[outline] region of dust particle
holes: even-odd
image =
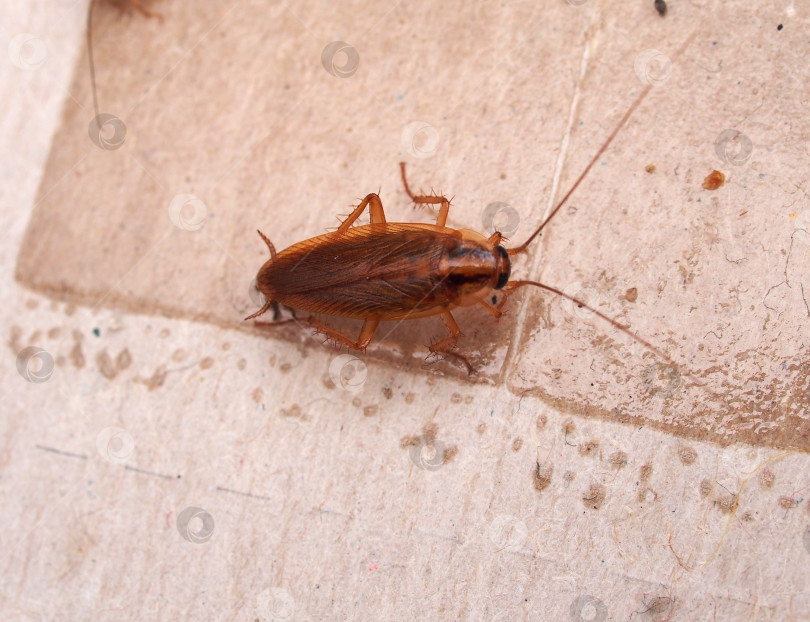
[[[580,445],[578,450],[581,456],[595,456],[598,452],[599,447],[600,443],[599,440],[593,439],[585,443]]]
[[[227,351],[230,349],[231,345],[229,342],[225,342],[224,344],[223,342],[222,349],[223,351]]]
[[[411,392],[409,392],[405,394],[404,399],[405,403],[408,404],[414,403],[413,402],[415,398],[415,394]]]
[[[159,337],[164,338],[168,337],[170,334],[170,333],[169,329],[165,328],[161,330],[159,334]]]
[[[544,414],[542,414],[537,417],[535,427],[536,425],[536,431],[539,432],[544,429],[547,424],[547,416]]]
[[[533,484],[536,491],[541,491],[547,487],[551,480],[553,472],[553,465],[550,463],[546,463],[542,464],[537,461],[535,469],[533,469]]]
[[[652,474],[653,469],[652,464],[648,463],[643,465],[640,469],[640,480],[644,482],[648,482]]]
[[[722,186],[725,181],[725,177],[723,173],[714,169],[703,181],[702,187],[707,190],[716,190]]]
[[[287,362],[281,364],[279,368],[282,373],[288,373],[292,368],[292,367],[291,363]]]
[[[78,369],[82,369],[85,365],[86,361],[82,348],[81,341],[76,341],[70,353],[70,358],[74,366]]]
[[[241,371],[245,369],[246,367],[246,359],[242,358],[237,362],[237,368]]]
[[[324,385],[327,389],[334,389],[336,386],[334,382],[328,374],[324,374],[323,378],[322,376],[322,381]]]
[[[98,353],[96,357],[96,363],[99,371],[106,379],[114,379],[117,374],[117,370],[114,365],[112,359],[106,349]]]
[[[298,419],[302,421],[306,421],[310,419],[302,410],[298,404],[294,404],[288,409],[280,408],[280,414],[282,417]]]
[[[125,370],[130,366],[132,362],[132,358],[129,351],[126,347],[117,355],[116,360],[116,365],[119,371]]]
[[[779,496],[778,503],[781,508],[786,510],[795,509],[799,504],[798,500],[789,496]]]
[[[149,391],[151,391],[163,385],[167,376],[167,371],[163,366],[159,366],[150,378],[146,379],[138,378],[137,380],[145,385]]]
[[[623,468],[628,462],[628,457],[626,453],[622,451],[618,450],[609,456],[608,461],[614,468],[619,469]]]
[[[638,290],[636,287],[628,288],[625,293],[625,297],[628,302],[636,302],[638,295]]]
[[[461,403],[463,400],[462,396],[458,393],[457,392],[452,394],[450,399],[452,403],[457,404]]]
[[[469,395],[464,398],[464,403],[466,404],[470,404],[472,403],[474,399],[472,395]]]
[[[387,387],[383,387],[382,391],[383,395],[386,399],[392,399],[393,395],[393,391],[390,387],[386,386]]]
[[[512,443],[512,449],[514,452],[518,452],[521,448],[523,444],[523,440],[520,438],[515,438]]]
[[[359,408],[362,404],[362,402],[359,397],[355,397],[352,401],[352,405],[356,408]]]
[[[423,428],[423,438],[427,444],[431,444],[436,439],[438,430],[438,426],[434,423],[426,423]]]
[[[697,452],[692,447],[688,446],[682,446],[678,451],[678,455],[681,461],[685,465],[690,465],[694,463],[697,457]]]
[[[775,474],[766,466],[761,472],[759,478],[760,485],[764,488],[771,488],[775,481]]]
[[[599,510],[605,501],[606,495],[606,489],[604,485],[595,483],[590,486],[587,492],[583,495],[582,500],[586,508],[597,510]]]
[[[186,351],[181,348],[174,351],[171,355],[171,359],[175,362],[181,362],[185,359],[186,355]]]
[[[715,498],[715,503],[723,514],[728,514],[732,512],[736,506],[736,495],[724,491]]]
[[[59,337],[60,333],[60,328],[58,327],[52,327],[52,328],[48,330],[47,335],[49,339],[55,339]]]
[[[700,484],[699,489],[701,496],[706,497],[710,495],[713,489],[713,485],[711,481],[707,479],[703,479]]]
[[[479,435],[483,435],[486,431],[487,427],[485,423],[480,423],[476,428],[476,430]]]
[[[200,363],[200,368],[204,370],[208,369],[213,366],[214,362],[213,358],[209,357],[205,357]]]
[[[374,404],[375,405],[368,405],[364,407],[363,411],[363,415],[367,417],[375,416],[378,413],[379,409],[378,405]]]
[[[458,453],[458,448],[455,446],[450,446],[445,449],[444,455],[443,464],[446,464],[452,461]]]
[[[400,438],[400,447],[403,449],[413,446],[419,446],[421,443],[421,437],[417,435],[408,435]]]
[[[654,173],[656,170],[656,166],[653,164],[649,164],[645,167],[645,171],[650,174]]]
[[[260,387],[256,387],[252,393],[252,398],[254,402],[258,404],[262,401],[263,395],[263,391]]]
[[[277,359],[276,355],[274,354],[269,357],[268,362],[268,363],[270,367],[274,367],[276,365]]]

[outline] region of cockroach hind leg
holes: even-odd
[[[361,329],[358,339],[354,341],[341,333],[327,326],[312,316],[305,321],[316,330],[316,334],[321,334],[327,337],[327,341],[331,341],[339,348],[343,344],[354,350],[365,351],[369,343],[370,343],[379,324],[379,320],[373,319],[365,320]]]
[[[374,193],[369,193],[345,220],[341,224],[338,228],[338,232],[345,232],[360,217],[368,206],[370,221],[372,224],[385,223],[386,221],[383,206],[378,194]]]
[[[448,199],[440,194],[435,193],[432,189],[430,195],[426,195],[420,191],[420,194],[413,193],[408,184],[406,174],[406,162],[400,162],[401,176],[404,188],[409,197],[416,206],[435,205],[439,205],[439,212],[436,223],[437,226],[445,227],[452,199]]]
[[[450,311],[445,311],[440,314],[443,322],[450,333],[448,336],[429,345],[430,354],[426,357],[426,361],[432,356],[437,356],[442,355],[455,358],[463,363],[467,369],[469,375],[475,374],[475,369],[466,357],[454,351],[458,339],[462,334],[457,324]]]

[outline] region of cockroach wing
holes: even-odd
[[[453,231],[431,226],[400,223],[378,223],[350,228],[344,232],[333,232],[303,241],[284,250],[259,273],[259,286],[275,300],[292,308],[334,316],[362,319],[392,320],[429,315],[453,305],[452,292],[442,285],[438,264],[448,238],[457,234]]]

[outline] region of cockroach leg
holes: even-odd
[[[411,190],[408,185],[405,171],[406,163],[400,161],[401,175],[405,191],[413,202],[417,205],[440,205],[439,213],[437,218],[436,225],[445,228],[450,206],[450,200],[443,196],[431,195],[415,195]]]
[[[332,339],[337,343],[342,343],[355,350],[365,351],[368,345],[371,341],[375,333],[380,321],[376,319],[368,319],[364,321],[357,341],[353,341],[341,333],[327,326],[315,318],[311,316],[306,321],[319,333],[326,335],[328,339]]]
[[[342,222],[337,231],[340,233],[345,232],[359,217],[368,205],[370,220],[372,224],[385,223],[386,221],[382,204],[378,195],[374,193],[369,193],[362,201],[344,221]]]
[[[443,322],[450,333],[447,337],[434,343],[429,346],[430,353],[434,355],[442,354],[447,356],[451,356],[461,361],[466,367],[469,375],[473,375],[475,370],[466,357],[452,350],[455,346],[458,339],[462,334],[460,329],[450,311],[443,311],[440,315]]]

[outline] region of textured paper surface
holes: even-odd
[[[84,57],[79,61],[36,200],[9,174],[1,213],[10,242],[2,251],[9,372],[0,378],[12,412],[2,420],[3,612],[10,619],[572,619],[808,619],[810,604],[804,570],[809,556],[807,454],[781,451],[807,448],[807,216],[806,13],[794,4],[770,3],[753,14],[735,3],[673,5],[663,20],[650,5],[566,4],[471,9],[453,5],[193,5],[158,2],[162,20],[99,10],[96,39],[100,106],[125,121],[125,146],[101,151],[87,137],[92,111]],[[459,344],[481,370],[470,380],[450,361],[423,369],[424,345],[444,332],[438,319],[385,327],[364,359],[331,352],[301,330],[258,333],[240,321],[255,308],[248,285],[267,254],[254,229],[260,227],[280,248],[333,227],[356,199],[379,188],[389,220],[430,219],[407,205],[396,163],[407,160],[413,185],[455,196],[450,225],[483,230],[486,206],[499,201],[513,207],[520,221],[511,241],[520,243],[577,176],[641,89],[651,48],[672,60],[662,79],[531,253],[515,262],[514,275],[535,277],[586,299],[668,352],[692,377],[674,376],[624,336],[552,296],[528,291],[515,296],[500,323],[476,308],[456,314],[465,335]],[[20,129],[3,129],[11,154],[44,131],[19,111],[37,111],[38,89],[61,89],[50,73],[62,53],[54,42],[63,14],[13,28],[45,37],[48,62],[9,81]],[[332,41],[347,41],[358,52],[358,70],[344,79],[327,73],[320,56]],[[169,206],[181,194],[201,200],[205,218],[183,225]],[[44,383],[18,365],[32,346],[55,368]],[[727,129],[751,140],[751,154],[717,151]],[[402,135],[414,123],[429,124],[420,147],[429,157],[417,157]],[[726,184],[713,192],[700,186],[713,168],[725,172]]]

